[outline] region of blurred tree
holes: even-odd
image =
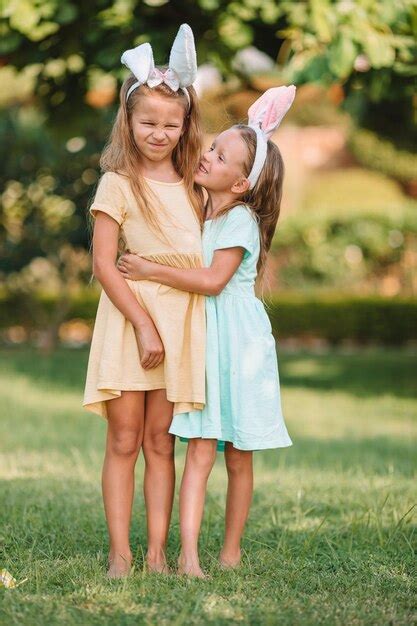
[[[89,3],[78,1],[60,0],[3,0],[1,14],[0,66],[12,66],[20,72],[25,72],[37,105],[46,116],[48,125],[67,137],[85,132],[97,121],[97,110],[113,103],[117,95],[117,83],[128,71],[120,65],[121,51],[145,41],[152,41],[156,63],[167,62],[170,48],[179,25],[184,22],[190,23],[195,34],[200,62],[211,60],[221,65],[224,70],[234,51],[252,39],[252,29],[242,28],[249,33],[244,37],[234,37],[227,16],[228,1],[206,0],[99,0]],[[28,101],[28,93],[25,89],[23,94],[15,93],[10,101]]]
[[[119,62],[122,50],[151,39],[156,62],[167,61],[173,39],[180,24],[185,21],[193,25],[200,62],[207,60],[215,62],[226,72],[230,69],[229,63],[237,47],[245,44],[246,39],[237,39],[228,19],[230,2],[213,0],[141,0],[99,0],[89,3],[67,0],[3,0],[0,6],[0,77],[3,87],[0,97],[0,159],[4,165],[0,174],[1,188],[7,188],[9,181],[17,181],[28,186],[40,176],[52,176],[54,180],[53,193],[75,206],[70,228],[65,231],[65,236],[71,245],[88,247],[88,231],[85,218],[86,209],[98,177],[99,154],[105,142],[117,104],[118,86],[127,71]],[[34,209],[26,219],[34,228],[26,228],[18,243],[11,240],[5,224],[7,220],[4,209],[0,220],[3,276],[12,270],[21,270],[34,257],[46,255],[47,251],[37,236],[38,228],[34,226],[41,214]],[[275,40],[274,25],[269,25],[269,41]],[[254,32],[249,26],[247,30],[249,42]]]
[[[0,175],[1,196],[0,231],[0,283],[3,289],[17,296],[22,296],[27,308],[46,331],[47,344],[52,346],[56,340],[58,327],[68,310],[69,295],[86,280],[88,269],[85,251],[89,243],[86,210],[97,180],[99,155],[107,137],[117,103],[118,85],[127,71],[120,63],[121,51],[151,39],[156,62],[166,62],[173,39],[180,24],[186,21],[192,24],[199,44],[200,58],[210,58],[210,49],[214,57],[227,57],[227,45],[216,39],[215,25],[219,6],[189,1],[143,0],[100,0],[90,3],[66,0],[3,0],[0,6],[0,78],[3,87],[0,96],[0,158],[3,165]],[[53,292],[58,296],[58,303],[51,315],[45,315],[36,304],[35,292]]]
[[[280,78],[298,83],[318,82],[324,85],[342,84],[346,106],[360,123],[407,146],[416,141],[416,57],[417,5],[415,0],[176,0],[96,0],[92,2],[77,0],[3,0],[0,5],[0,157],[2,164],[0,183],[3,192],[0,218],[2,263],[0,280],[12,271],[24,272],[34,258],[48,257],[64,282],[66,274],[58,253],[64,242],[76,252],[79,247],[88,247],[88,232],[85,215],[98,175],[98,160],[116,108],[118,86],[126,71],[120,64],[121,51],[151,39],[157,63],[166,61],[177,29],[182,22],[190,23],[195,33],[200,63],[211,60],[227,75],[231,70],[231,61],[237,51],[251,43],[277,60]],[[40,202],[33,200],[40,187],[43,195]],[[65,257],[75,263],[78,256],[69,254]],[[49,218],[56,224],[51,229]]]
[[[351,1],[312,0],[308,2],[282,2],[282,10],[286,11],[289,27],[279,32],[286,40],[287,52],[282,51],[281,60],[289,53],[288,74],[297,82],[319,81],[328,84],[340,81],[347,96],[345,106],[358,121],[360,125],[370,128],[404,146],[415,150],[417,135],[417,3],[413,0],[361,0]]]
[[[120,66],[120,51],[150,38],[158,62],[166,60],[175,33],[180,23],[188,21],[195,31],[200,63],[211,59],[227,74],[233,53],[250,44],[254,44],[278,60],[288,78],[299,84],[304,82],[343,83],[347,97],[346,106],[365,125],[392,135],[398,134],[397,120],[401,118],[405,141],[416,128],[417,24],[417,0],[282,0],[127,0],[97,0],[91,3],[67,0],[3,0],[0,11],[0,65],[11,66],[26,74],[26,81],[31,84],[36,103],[47,116],[47,121],[67,137],[82,134],[97,122],[96,110],[115,102],[117,82],[126,71]],[[14,94],[15,100],[20,101],[20,92]],[[23,90],[26,101],[28,90]]]

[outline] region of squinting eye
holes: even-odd
[[[209,149],[209,151],[213,151],[214,149],[214,145],[212,145]]]
[[[223,155],[219,155],[219,161],[220,159],[223,163],[224,161],[225,160]]]

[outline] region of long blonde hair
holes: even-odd
[[[260,253],[257,266],[258,276],[257,283],[261,284],[265,269],[267,255],[271,245],[280,213],[284,175],[284,163],[278,146],[269,140],[267,147],[267,155],[265,163],[257,182],[253,189],[249,190],[239,199],[223,208],[215,217],[223,215],[236,206],[244,204],[250,207],[258,222],[260,234]],[[247,125],[239,124],[232,127],[238,130],[247,147],[247,154],[243,168],[244,175],[248,176],[252,168],[255,157],[257,140],[255,131]]]
[[[144,178],[140,173],[138,165],[140,161],[140,154],[135,143],[131,127],[131,119],[132,113],[141,95],[151,95],[155,92],[171,99],[175,99],[184,106],[185,114],[183,132],[177,145],[172,154],[172,161],[177,174],[183,178],[185,187],[194,210],[201,224],[202,222],[202,191],[194,182],[194,177],[201,155],[202,136],[199,105],[196,93],[192,86],[187,88],[190,99],[190,107],[186,96],[182,90],[174,91],[163,83],[151,89],[146,84],[135,89],[126,102],[126,93],[137,79],[131,74],[124,82],[120,91],[120,104],[109,139],[101,155],[100,164],[103,172],[112,171],[128,177],[134,195],[138,205],[149,226],[156,235],[165,239],[156,214],[151,205],[147,200],[152,193]]]

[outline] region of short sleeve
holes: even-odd
[[[219,218],[219,231],[215,241],[214,249],[222,249],[234,247],[243,247],[246,251],[245,256],[254,253],[259,239],[259,233],[258,226],[254,218],[249,209],[244,206],[239,206],[230,210],[225,217]]]
[[[110,216],[120,225],[123,223],[125,216],[125,198],[120,182],[119,175],[113,172],[106,172],[102,177],[99,182],[94,200],[90,208],[90,213],[95,218],[98,211],[104,212]]]

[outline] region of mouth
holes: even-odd
[[[159,149],[167,147],[167,144],[163,144],[149,143],[148,146],[149,144],[152,148]]]
[[[198,169],[198,171],[204,174],[208,174],[208,171],[207,170],[202,163],[200,163]]]

